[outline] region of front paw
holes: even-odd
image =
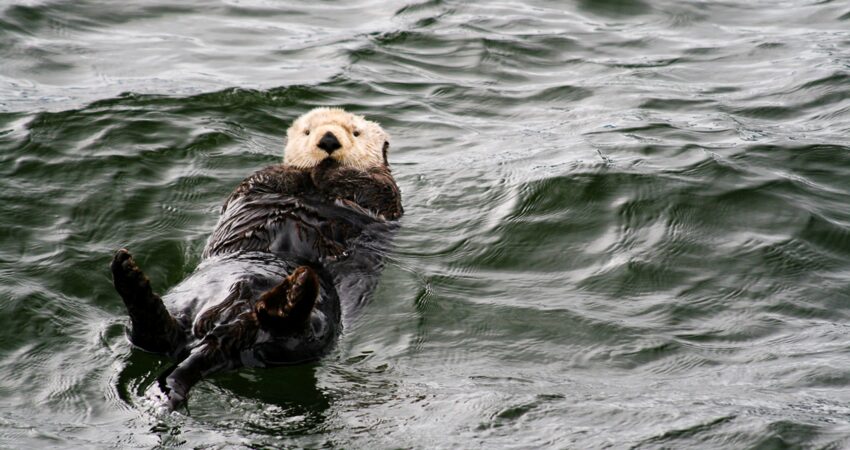
[[[311,169],[310,174],[311,180],[316,187],[324,185],[332,175],[334,173],[341,167],[339,162],[329,157],[323,160],[317,165]]]

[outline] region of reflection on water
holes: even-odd
[[[850,434],[847,351],[850,286],[850,36],[850,9],[842,2],[814,2],[533,1],[474,4],[453,1],[332,3],[246,1],[112,4],[17,0],[0,7],[0,361],[0,447],[403,447],[749,448],[844,447]],[[380,122],[392,134],[390,160],[404,195],[406,214],[374,299],[347,327],[334,353],[315,365],[229,373],[200,384],[183,414],[165,415],[150,406],[157,376],[170,362],[131,348],[124,335],[125,312],[110,284],[107,265],[113,250],[128,245],[161,293],[193,271],[223,199],[251,171],[281,160],[284,131],[293,118],[319,105],[340,105]]]

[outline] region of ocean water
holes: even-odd
[[[331,1],[220,0],[207,1],[4,0],[0,6],[0,445],[5,448],[847,448],[850,444],[850,2],[835,0],[675,0]],[[390,161],[403,194],[406,214],[373,301],[344,333],[332,354],[311,366],[239,371],[212,378],[195,387],[187,410],[165,415],[155,407],[155,379],[169,361],[131,348],[124,334],[127,313],[111,285],[107,264],[116,248],[129,247],[162,293],[195,269],[224,197],[250,172],[281,160],[287,124],[310,108],[336,104],[380,122],[391,135]]]

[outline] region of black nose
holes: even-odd
[[[330,154],[341,147],[340,143],[334,134],[330,132],[326,132],[319,142],[318,147],[323,150]]]

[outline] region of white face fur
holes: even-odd
[[[332,158],[343,166],[363,170],[385,165],[384,148],[390,136],[376,123],[338,108],[316,108],[296,119],[287,132],[288,141],[285,150],[284,165],[300,168],[313,168],[326,158]],[[330,132],[339,143],[340,147],[330,153],[319,147],[321,139]]]

